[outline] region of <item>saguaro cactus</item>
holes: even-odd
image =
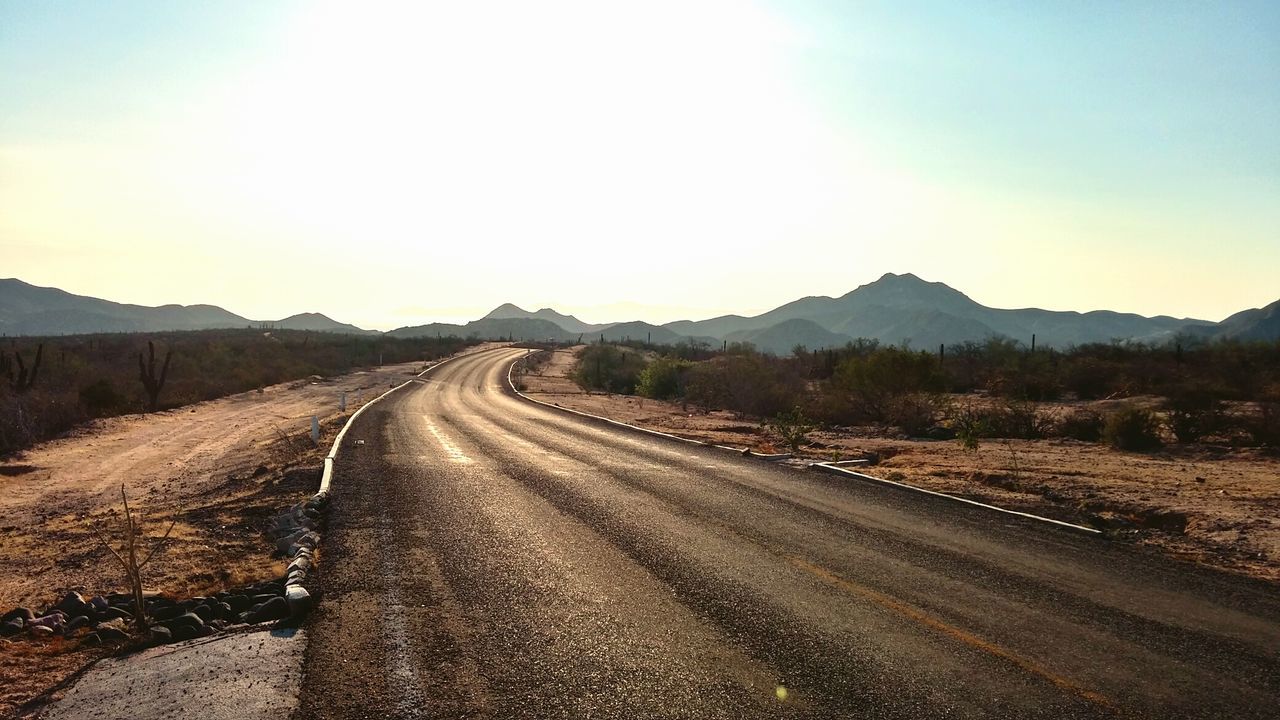
[[[158,397],[165,383],[172,353],[172,348],[167,348],[159,376],[156,375],[156,355],[153,341],[148,341],[148,351],[149,357],[144,365],[143,353],[138,353],[139,377],[147,393],[149,402],[148,407],[150,412],[155,412],[158,408]]]
[[[20,352],[14,350],[12,359],[7,355],[0,352],[0,372],[4,373],[8,380],[11,390],[16,393],[24,393],[32,388],[36,380],[41,365],[43,352],[43,344],[39,344],[35,355],[32,367],[28,370]],[[18,373],[14,374],[14,363],[16,363]]]

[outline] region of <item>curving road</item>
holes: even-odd
[[[1186,566],[1128,546],[1076,535],[997,513],[615,429],[518,399],[505,388],[506,368],[525,351],[505,348],[461,357],[372,407],[352,427],[336,469],[332,518],[323,555],[322,602],[310,619],[301,718],[1064,718],[1131,717],[1275,718],[1280,716],[1280,601],[1273,587]]]

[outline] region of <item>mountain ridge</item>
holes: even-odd
[[[356,334],[369,334],[374,332],[336,321],[320,313],[299,313],[280,320],[252,320],[210,304],[148,306],[122,303],[74,294],[58,288],[37,286],[15,278],[0,279],[0,333],[17,336],[39,336],[129,332],[155,332],[237,328],[267,326],[280,328]]]
[[[755,316],[727,315],[697,321],[680,320],[659,325],[638,321],[591,324],[548,307],[532,312],[507,302],[480,318],[464,324],[440,323],[402,327],[385,333],[393,337],[453,334],[480,338],[572,342],[602,338],[607,341],[638,340],[659,344],[744,342],[780,355],[798,346],[817,349],[840,345],[861,337],[885,343],[925,348],[1004,337],[1043,347],[1062,347],[1094,342],[1129,341],[1162,342],[1181,334],[1203,339],[1280,340],[1280,301],[1234,314],[1220,323],[1161,315],[1152,317],[1106,310],[1057,311],[1034,308],[1003,309],[984,306],[955,288],[911,274],[887,273],[838,297],[806,296]],[[380,334],[312,312],[299,313],[277,321],[254,321],[213,305],[130,305],[34,285],[12,278],[0,280],[0,332],[9,335],[56,335],[113,332],[150,332],[267,326],[279,328],[357,334]]]
[[[564,330],[571,333],[597,333],[607,329],[615,323],[595,324],[587,323],[571,315],[565,315],[550,308],[542,308],[534,312],[529,312],[518,306],[511,303],[504,303],[480,319],[539,319],[553,322]]]

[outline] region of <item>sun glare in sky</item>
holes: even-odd
[[[209,302],[257,319],[313,310],[376,328],[477,317],[503,301],[580,313],[587,320],[668,320],[764,310],[804,295],[842,294],[891,270],[946,282],[986,304],[1220,317],[1280,298],[1280,19],[1267,4],[1230,6],[931,4],[910,11],[896,4],[696,2],[396,3],[22,3],[0,2],[0,275],[130,303]]]

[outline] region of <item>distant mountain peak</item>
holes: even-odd
[[[491,311],[482,318],[503,319],[526,317],[532,316],[533,314],[516,305],[509,303],[504,303]]]
[[[924,305],[949,307],[953,309],[978,307],[977,303],[963,293],[942,282],[924,280],[912,273],[897,274],[893,273],[886,273],[877,280],[861,286],[842,297],[842,300],[857,298],[861,300],[874,298],[876,302],[895,306],[908,305]]]
[[[504,303],[486,315],[481,319],[500,320],[528,319],[547,320],[572,333],[596,332],[608,328],[611,324],[596,324],[586,323],[571,315],[565,315],[551,308],[542,308],[533,313],[511,303]]]
[[[913,281],[918,283],[937,284],[943,283],[928,283],[911,272],[900,274],[889,272],[885,272],[876,282],[892,282],[896,280],[907,281]]]
[[[880,286],[945,288],[956,293],[960,292],[944,283],[939,281],[927,281],[912,273],[905,273],[899,274],[890,272],[884,274],[876,280],[860,287]]]

